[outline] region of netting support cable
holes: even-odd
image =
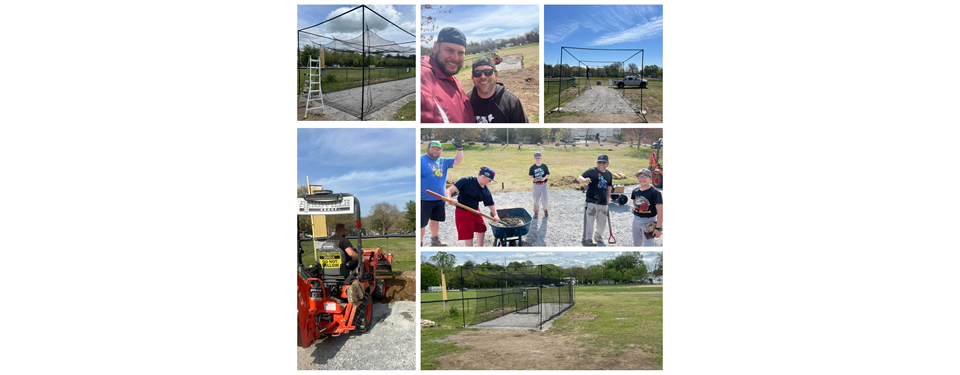
[[[361,8],[365,8],[365,5],[361,5],[330,19],[324,21],[317,24],[300,29],[301,31],[304,30],[315,27],[334,20],[355,10]]]

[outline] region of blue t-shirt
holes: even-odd
[[[454,167],[454,159],[446,158],[441,157],[435,160],[424,154],[421,158],[421,187],[423,190],[421,193],[421,201],[439,201],[440,199],[426,193],[427,189],[443,196],[446,189],[445,183],[448,169]]]
[[[486,208],[494,205],[491,193],[487,187],[481,186],[477,180],[477,177],[463,177],[454,184],[458,190],[458,202],[475,210],[479,210],[479,202],[483,202]],[[457,207],[458,210],[463,208]]]

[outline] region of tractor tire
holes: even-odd
[[[357,308],[354,323],[360,333],[365,333],[369,331],[371,324],[371,320],[367,320],[367,314],[368,310],[372,309],[372,305],[371,296],[367,293],[357,306]],[[372,317],[372,310],[371,312],[371,319]]]
[[[375,283],[374,289],[372,295],[374,299],[379,300],[385,298],[385,289],[384,282],[382,279],[378,279]]]
[[[663,178],[662,174],[658,173],[654,173],[653,176],[653,185],[658,189],[662,189],[663,187]]]
[[[617,84],[617,86],[619,89],[623,89],[624,88],[624,84],[625,83],[621,82]]]

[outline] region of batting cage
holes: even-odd
[[[542,329],[543,325],[555,318],[574,305],[574,294],[573,279],[565,279],[561,269],[548,265],[517,267],[460,267],[457,276],[448,278],[448,289],[452,287],[455,291],[447,291],[447,299],[425,300],[421,301],[421,316],[425,319],[470,328],[501,328]]]
[[[548,74],[555,78],[545,79],[545,95],[557,94],[559,98],[556,112],[611,112],[615,113],[632,112],[636,114],[646,123],[646,111],[643,105],[643,95],[639,96],[639,104],[632,102],[625,92],[632,89],[646,90],[646,81],[632,76],[640,76],[643,67],[644,49],[614,49],[567,47],[561,47],[560,63]],[[577,99],[589,90],[616,90],[623,101],[619,106],[597,105],[586,100],[582,104]],[[563,65],[565,55],[569,63],[571,58],[578,63],[575,66],[571,64]],[[640,69],[632,62],[639,55]],[[595,95],[601,99],[605,97],[594,91]],[[609,60],[611,56],[624,59]],[[569,101],[570,105],[561,106],[565,101]],[[626,66],[630,62],[630,71]]]
[[[416,74],[416,38],[413,33],[402,28],[365,5],[360,5],[341,14],[329,18],[319,23],[298,30],[298,110],[303,117],[325,115],[329,106],[364,121],[371,114],[384,107],[407,97],[411,100],[415,100],[416,83],[414,78]],[[354,36],[344,37],[349,32],[356,32]],[[383,35],[396,35],[386,39]]]

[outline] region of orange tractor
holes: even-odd
[[[503,59],[495,50],[492,54],[492,57],[495,63],[496,64],[500,64],[503,60]]]
[[[298,315],[298,346],[308,347],[323,335],[336,336],[353,331],[365,332],[370,329],[373,305],[371,300],[384,298],[384,281],[375,279],[375,275],[392,275],[392,254],[384,254],[379,246],[375,249],[363,249],[360,227],[361,216],[359,202],[355,196],[343,193],[335,194],[328,190],[319,190],[299,197],[299,215],[329,215],[356,214],[357,231],[356,248],[364,250],[356,252],[361,259],[351,259],[335,240],[314,241],[314,264],[308,267],[303,264],[303,239],[298,239],[298,275],[297,279]]]
[[[652,173],[652,185],[658,189],[662,189],[663,187],[662,142],[662,137],[652,145],[651,155],[648,168]]]

